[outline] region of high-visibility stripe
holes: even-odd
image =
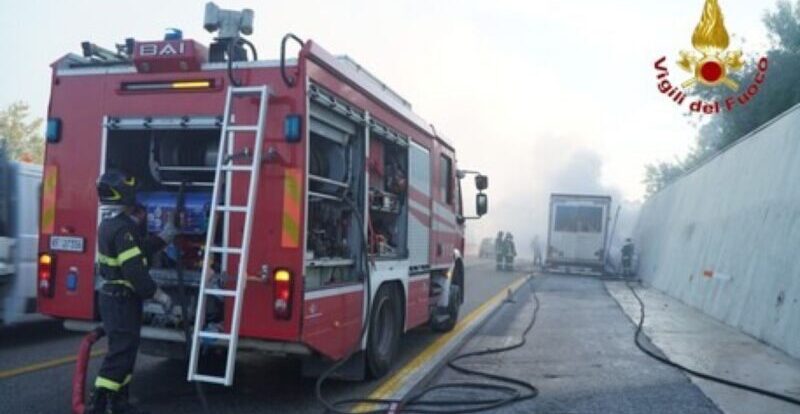
[[[124,251],[117,256],[117,261],[121,267],[125,262],[138,256],[142,254],[142,251],[138,247],[134,246],[134,247]]]
[[[281,246],[288,248],[296,248],[300,246],[301,200],[301,182],[302,174],[299,169],[285,169],[282,221]]]
[[[116,258],[103,255],[99,253],[97,255],[97,259],[98,263],[106,265],[112,267],[121,267],[125,262],[142,254],[141,250],[137,247],[133,247],[127,250],[126,250],[119,254]]]
[[[112,267],[118,267],[120,266],[117,260],[117,259],[106,256],[99,253],[97,253],[97,263]]]
[[[95,383],[95,388],[104,388],[116,392],[121,388],[123,384],[114,381],[100,376],[97,376]]]
[[[130,282],[126,280],[122,279],[118,279],[114,280],[108,280],[104,282],[104,284],[121,285],[130,288],[131,290],[135,290],[133,284]]]
[[[125,378],[123,382],[122,381],[122,386],[125,386],[129,384],[132,378],[132,375],[130,374],[128,374]]]
[[[58,169],[56,165],[46,165],[44,171],[44,177],[42,189],[42,202],[41,225],[41,230],[42,234],[53,234],[55,230],[55,218],[56,196],[56,192]]]

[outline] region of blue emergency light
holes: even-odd
[[[61,120],[58,118],[48,118],[46,126],[46,139],[48,143],[55,143],[60,141],[61,135]]]
[[[78,278],[77,269],[74,268],[70,268],[66,280],[66,287],[68,291],[73,292],[77,291],[78,283]]]
[[[182,30],[175,28],[168,28],[165,32],[164,40],[167,41],[178,41],[183,39],[183,34]]]
[[[286,116],[284,123],[284,133],[286,142],[295,143],[301,141],[301,123],[302,117],[298,114],[292,114]]]

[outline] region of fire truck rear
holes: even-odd
[[[102,282],[95,272],[96,228],[102,217],[115,213],[98,204],[94,182],[103,171],[114,168],[134,174],[141,183],[137,200],[147,211],[146,232],[158,233],[172,213],[177,213],[180,234],[168,248],[151,259],[153,279],[181,305],[168,310],[147,301],[144,305],[143,352],[180,357],[190,348],[189,380],[231,385],[237,350],[302,356],[308,374],[353,353],[354,372],[381,376],[389,370],[403,332],[426,323],[442,332],[454,327],[465,288],[463,257],[465,215],[462,210],[461,179],[475,174],[477,216],[486,213],[486,176],[457,170],[454,147],[412,111],[410,104],[351,59],[331,55],[315,43],[289,35],[282,40],[280,60],[257,60],[255,46],[241,35],[252,33],[253,12],[221,10],[209,3],[204,27],[218,36],[208,48],[173,31],[160,41],[127,40],[113,52],[85,42],[82,55],[69,54],[53,63],[39,247],[38,306],[41,313],[64,319],[68,329],[88,330],[97,325],[96,287]],[[204,369],[203,358],[216,352],[225,355],[225,370]],[[286,57],[286,46],[298,42],[301,47],[296,57]]]

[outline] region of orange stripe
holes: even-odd
[[[281,246],[288,248],[295,248],[299,247],[300,239],[301,187],[301,171],[298,169],[285,169],[283,204]]]
[[[45,167],[42,194],[41,232],[44,234],[54,234],[55,226],[56,191],[58,170],[56,165],[48,165]]]

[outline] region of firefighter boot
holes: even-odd
[[[150,414],[149,412],[138,408],[129,402],[129,386],[125,385],[118,392],[110,393],[108,399],[108,409],[107,414]]]
[[[96,388],[91,391],[89,401],[86,405],[84,409],[84,414],[106,414],[106,411],[108,399],[108,390],[101,388]]]

